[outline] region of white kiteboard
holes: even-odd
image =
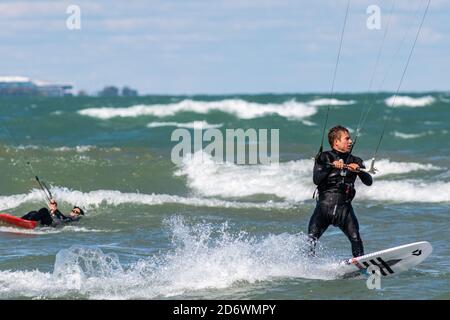
[[[384,250],[353,258],[346,260],[339,264],[337,270],[340,276],[345,279],[350,278],[356,278],[368,275],[367,269],[372,266],[376,267],[371,269],[380,271],[381,276],[391,276],[410,269],[419,264],[430,255],[432,251],[431,243],[424,241],[404,245]]]

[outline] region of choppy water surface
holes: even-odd
[[[0,99],[0,175],[0,211],[19,216],[44,205],[43,196],[35,183],[33,172],[46,181],[64,213],[76,204],[88,209],[86,217],[78,223],[58,228],[38,228],[34,230],[23,230],[0,225],[0,299],[26,298],[137,299],[449,299],[450,278],[448,216],[450,207],[449,142],[450,95],[445,93],[403,94],[392,103],[392,94],[352,94],[330,97],[317,95],[163,96],[112,99],[80,97],[53,99]],[[376,164],[379,170],[372,187],[358,185],[354,206],[360,224],[366,252],[375,251],[402,244],[425,240],[433,244],[433,254],[415,269],[382,281],[382,290],[368,291],[364,280],[338,280],[332,266],[337,261],[350,256],[350,243],[338,229],[330,227],[321,239],[318,260],[307,259],[305,235],[313,207],[312,158],[318,150],[327,107],[331,105],[329,125],[342,124],[355,131],[366,99],[374,104],[353,153],[369,161],[379,139],[385,116],[390,118]],[[170,139],[174,129],[185,128],[192,133],[196,120],[206,129],[215,128],[224,133],[226,129],[279,129],[280,145],[280,165],[253,165],[221,164],[205,152],[184,159],[178,166],[171,162],[170,154],[177,142]]]

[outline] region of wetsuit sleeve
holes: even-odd
[[[358,175],[363,183],[364,184],[368,186],[372,185],[373,181],[372,177],[369,173],[365,172],[360,172]]]
[[[364,184],[368,186],[372,185],[373,181],[372,177],[369,173],[365,172],[359,172],[358,175],[362,182]],[[364,169],[366,168],[362,159],[355,157],[355,161],[359,166],[360,168]]]
[[[315,162],[314,166],[313,175],[313,180],[314,184],[318,185],[323,181],[324,181],[331,171],[332,167],[327,163],[331,162],[328,155],[324,152],[319,157]]]
[[[57,219],[64,220],[64,221],[70,219],[63,214],[57,209],[54,213],[54,215],[55,215]]]

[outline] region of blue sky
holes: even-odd
[[[74,1],[0,1],[0,75],[18,75],[55,82],[72,83],[77,91],[81,89],[94,93],[106,85],[131,86],[143,94],[196,94],[329,92],[347,0],[311,1],[289,0],[243,0],[129,1]],[[367,91],[378,51],[389,16],[392,0],[374,1],[352,0],[343,45],[341,60],[337,73],[335,92],[354,92]],[[430,8],[401,91],[450,90],[450,25],[447,20],[450,16],[450,2],[445,0],[432,0]],[[395,91],[427,0],[396,0],[394,9],[379,67],[376,72],[372,91]],[[70,30],[66,27],[67,7],[72,4],[78,5],[81,11],[81,30]],[[381,30],[369,30],[365,24],[369,16],[365,11],[370,4],[381,8]]]

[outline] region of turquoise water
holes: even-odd
[[[448,216],[450,205],[449,144],[450,93],[432,92],[399,95],[393,107],[388,99],[394,94],[339,94],[332,97],[316,94],[201,96],[158,96],[127,98],[97,98],[89,97],[0,99],[0,211],[19,216],[44,205],[43,197],[34,180],[35,173],[49,185],[63,212],[68,212],[75,203],[86,209],[88,215],[79,223],[58,228],[40,228],[30,231],[0,225],[0,299],[24,298],[29,299],[75,298],[86,299],[449,299],[450,278]],[[368,290],[364,280],[337,280],[331,268],[332,263],[350,256],[350,244],[340,230],[330,227],[321,239],[318,260],[312,261],[305,256],[305,233],[313,208],[312,158],[318,150],[324,120],[328,105],[331,105],[329,125],[342,124],[349,127],[354,135],[362,109],[373,106],[353,152],[367,161],[372,157],[386,116],[390,119],[375,163],[379,171],[371,188],[358,184],[354,206],[361,228],[361,233],[367,253],[398,245],[425,240],[433,245],[434,251],[428,259],[412,270],[382,281],[382,290]],[[174,129],[186,127],[193,134],[193,121],[202,121],[204,128],[217,128],[223,133],[228,129],[279,129],[280,164],[273,166],[221,164],[205,153],[199,158],[186,156],[179,166],[171,162],[171,151],[178,141],[170,141]]]

